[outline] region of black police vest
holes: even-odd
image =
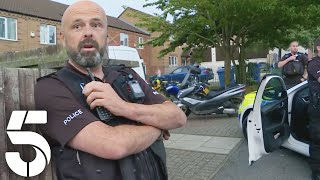
[[[111,160],[105,159],[80,151],[67,147],[53,147],[53,158],[55,159],[57,168],[57,175],[59,180],[72,180],[76,179],[81,180],[152,180],[164,180],[168,179],[166,164],[166,154],[164,145],[162,140],[157,140],[147,149],[139,153],[128,156],[120,160]],[[64,83],[66,86],[74,95],[79,102],[98,117],[95,111],[92,111],[86,102],[86,98],[82,93],[81,83],[87,84],[92,81],[89,78],[65,67],[55,73],[47,76],[56,78]],[[103,68],[106,80],[113,88],[120,97],[126,101],[130,101],[129,95],[124,87],[126,81],[125,77],[129,74],[134,74],[133,70],[124,66],[112,66],[114,67]],[[136,124],[136,122],[122,117],[115,117],[115,119],[108,122],[107,124],[111,126],[116,126],[122,124]]]
[[[295,58],[299,61],[291,61],[284,65],[282,69],[282,73],[286,76],[299,76],[304,74],[304,65],[302,61],[304,60],[302,58],[303,54],[299,52],[297,54],[297,58]],[[284,55],[284,59],[286,59],[293,55],[290,53]]]
[[[308,84],[311,97],[310,98],[311,103],[315,103],[317,98],[320,96],[320,84],[316,78],[311,75],[308,75]],[[316,57],[312,58],[308,63],[308,67],[310,63],[313,63],[313,61],[317,61],[319,65],[320,66],[320,57]],[[320,68],[319,66],[319,70]]]

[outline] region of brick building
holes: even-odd
[[[143,45],[139,44],[149,40],[150,38],[150,34],[141,29],[140,29],[125,22],[119,19],[114,17],[108,16],[108,31],[109,45],[118,46],[127,46],[132,47],[137,49],[146,66],[146,73],[147,75],[151,75],[153,74],[150,68],[151,60],[151,45]]]
[[[65,10],[66,6],[59,3],[49,3],[49,1],[43,0],[0,0],[0,52],[13,51],[18,51],[37,48],[49,45],[53,45],[57,44],[57,34],[60,30],[60,22],[61,16]]]
[[[68,5],[48,0],[0,0],[0,52],[10,52],[21,51],[59,44],[59,33],[61,29],[61,18]],[[141,46],[140,43],[150,40],[150,34],[147,32],[115,17],[107,16],[108,22],[108,31],[109,45],[119,45],[132,47],[137,49],[142,59],[144,59],[147,69],[147,75],[150,75],[152,71],[148,68],[150,64],[151,56],[151,46],[149,45]]]
[[[177,66],[184,65],[181,60],[182,48],[176,48],[175,51],[171,52],[163,57],[159,58],[158,56],[159,56],[161,50],[166,48],[167,47],[169,42],[168,42],[163,45],[164,46],[152,47],[151,59],[149,67],[152,70],[149,70],[155,74],[160,70],[162,74],[167,73],[171,71],[177,67]],[[118,16],[118,18],[133,25],[134,25],[140,21],[139,17],[137,16],[142,15],[153,16],[148,14],[147,14],[138,10],[128,7]],[[155,33],[150,33],[151,38],[159,36],[159,32],[153,32]],[[141,29],[143,29],[147,31],[146,27]]]

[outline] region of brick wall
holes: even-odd
[[[111,27],[109,27],[108,30],[108,39],[109,43],[107,44],[114,46],[120,46],[120,33],[123,33],[128,34],[129,42],[129,47],[136,48],[138,44],[138,37],[142,37],[144,41],[145,42],[149,40],[151,36],[147,35],[141,34],[128,31],[115,28]],[[151,52],[151,45],[144,45],[143,49],[137,49],[142,59],[144,59],[144,62],[147,67],[147,71],[146,74],[148,75],[153,74],[150,72],[152,72],[150,68]]]
[[[182,65],[182,61],[181,56],[182,52],[182,48],[176,48],[175,51],[171,52],[163,57],[159,58],[159,55],[161,50],[167,48],[169,41],[162,46],[155,47],[151,47],[151,54],[150,67],[148,68],[151,75],[158,74],[156,73],[160,70],[162,74],[170,72],[173,69],[177,67],[169,67],[169,56],[176,56],[177,58],[177,64],[178,66]],[[141,14],[142,12],[137,11],[130,8],[127,8],[119,17],[120,19],[130,23],[134,25],[140,20],[139,17],[135,16]],[[158,32],[153,32],[155,33],[151,33],[151,38],[156,37],[160,35]],[[146,32],[147,30],[148,29],[142,27]]]
[[[0,52],[15,51],[19,51],[38,48],[47,46],[49,45],[41,45],[40,42],[40,24],[43,24],[56,26],[56,30],[57,34],[56,42],[58,43],[58,32],[60,32],[60,22],[46,20],[17,14],[0,11],[0,16],[3,17],[8,17],[13,18],[17,20],[17,41],[4,40],[0,39]],[[34,37],[31,37],[30,34],[32,32],[36,33]]]

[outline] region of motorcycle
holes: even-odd
[[[156,78],[156,79],[152,81],[152,85],[153,89],[157,91],[167,97],[174,96],[176,96],[180,89],[178,83],[172,82],[168,83],[168,82],[159,78]]]
[[[175,82],[168,82],[161,79],[162,78],[157,78],[152,81],[152,85],[153,89],[154,89],[160,93],[171,99],[171,101],[176,101],[177,99],[177,95],[179,91],[186,88],[191,86],[196,79],[193,75],[189,75],[186,81],[181,83]]]
[[[230,116],[236,115],[243,98],[245,90],[245,85],[241,84],[223,90],[213,91],[214,90],[209,91],[208,84],[200,82],[195,82],[193,85],[187,88],[180,90],[177,95],[177,101],[174,101],[177,106],[181,108],[188,117],[191,112],[196,115],[217,114],[226,114]],[[188,79],[191,74],[197,74],[200,72],[195,68],[191,68],[184,79]]]

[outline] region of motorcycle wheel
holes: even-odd
[[[232,102],[233,106],[232,108],[234,108],[236,112],[235,114],[228,114],[229,117],[232,117],[237,116],[239,109],[240,106],[243,100],[242,98],[233,98],[235,99],[231,99],[231,104]]]
[[[180,109],[184,112],[187,117],[190,115],[191,111],[188,107],[184,106],[180,107]]]

